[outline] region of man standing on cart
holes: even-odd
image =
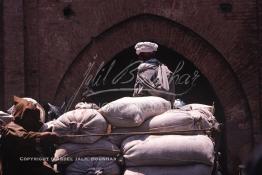
[[[139,66],[138,69],[136,81],[135,83],[133,96],[158,96],[170,101],[172,105],[173,105],[175,98],[174,94],[175,92],[174,83],[172,80],[172,73],[168,68],[167,66],[162,63],[156,58],[156,54],[158,47],[159,46],[155,43],[149,42],[140,42],[135,45],[136,54],[137,54],[139,59],[143,61]]]

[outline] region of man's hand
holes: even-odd
[[[40,141],[46,143],[57,143],[59,141],[59,137],[56,133],[50,132],[42,132],[40,135]]]

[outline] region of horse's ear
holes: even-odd
[[[47,103],[48,107],[51,108],[52,106],[52,104],[51,103]]]
[[[14,96],[13,99],[15,105],[21,102],[23,99],[17,96]]]

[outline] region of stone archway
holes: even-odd
[[[192,31],[188,28],[168,19],[153,15],[146,14],[136,16],[122,22],[108,29],[92,40],[75,59],[61,80],[57,89],[55,99],[58,102],[62,101],[66,95],[77,93],[86,73],[87,69],[90,68],[90,72],[88,72],[88,78],[92,78],[96,74],[97,70],[102,62],[107,62],[116,55],[116,54],[142,40],[153,40],[165,46],[174,50],[185,57],[197,67],[207,78],[215,92],[224,110],[226,121],[225,121],[227,141],[227,152],[229,160],[228,164],[230,171],[237,173],[235,169],[239,163],[243,162],[247,155],[249,149],[253,144],[251,118],[248,103],[238,80],[232,69],[221,54],[207,41]],[[241,135],[241,139],[237,138]]]

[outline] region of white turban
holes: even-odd
[[[136,53],[138,55],[142,52],[150,52],[157,51],[158,45],[156,43],[148,42],[140,42],[135,45]]]

